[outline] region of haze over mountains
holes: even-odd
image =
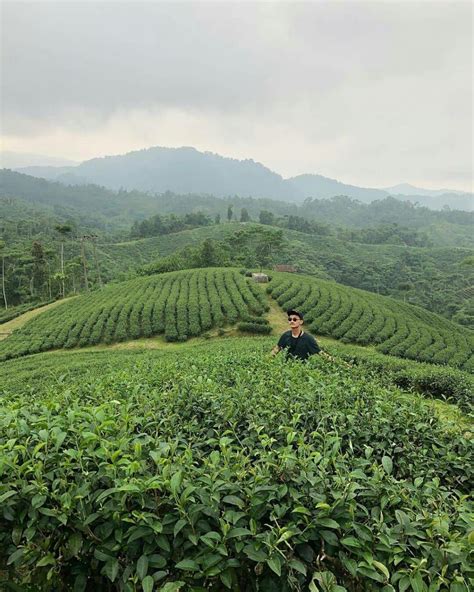
[[[451,209],[472,210],[474,205],[473,194],[446,189],[430,190],[403,184],[384,189],[358,187],[316,174],[304,174],[286,179],[263,165],[251,159],[241,160],[225,157],[209,152],[201,152],[191,147],[173,148],[154,147],[121,155],[109,156],[91,159],[77,165],[61,166],[38,166],[14,167],[19,172],[71,185],[96,184],[115,190],[122,188],[161,193],[168,191],[182,194],[191,193],[211,194],[220,197],[237,195],[267,198],[298,203],[309,197],[320,199],[343,195],[368,203],[391,195],[403,199],[408,199],[437,210],[448,205]]]

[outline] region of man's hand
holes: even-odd
[[[271,350],[271,355],[274,356],[280,352],[282,348],[277,345]]]
[[[326,352],[322,350],[319,353],[319,355],[321,355],[327,359],[333,362],[337,362],[336,358],[335,358]],[[339,359],[346,367],[350,368],[353,366],[341,359]]]

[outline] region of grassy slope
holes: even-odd
[[[403,254],[410,253],[426,255],[433,263],[446,262],[446,265],[461,261],[466,257],[472,254],[472,250],[468,248],[460,248],[438,247],[430,248],[388,244],[374,245],[344,241],[331,237],[321,237],[287,229],[283,229],[284,236],[292,243],[300,243],[309,248],[307,255],[311,261],[318,261],[324,256],[337,254],[344,257],[352,256],[355,261],[380,261],[381,265],[397,262]],[[261,224],[233,222],[188,230],[168,235],[119,243],[99,245],[101,252],[112,261],[127,261],[132,266],[138,255],[140,262],[150,261],[159,256],[165,256],[189,244],[195,244],[207,238],[218,240],[224,239],[240,229],[249,228],[261,228]],[[281,254],[286,258],[291,254],[291,250],[284,249]],[[298,264],[298,260],[290,262]]]
[[[31,310],[22,314],[8,322],[0,324],[0,340],[4,339],[10,335],[14,331],[21,328],[23,326],[29,321],[42,313],[57,307],[57,306],[61,305],[75,297],[69,297]]]

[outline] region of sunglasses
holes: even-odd
[[[302,320],[298,317],[288,317],[288,322],[297,321]]]

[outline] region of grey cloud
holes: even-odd
[[[106,117],[120,108],[162,106],[228,112],[284,107],[308,98],[316,101],[322,96],[335,94],[359,80],[369,87],[373,78],[395,76],[414,73],[426,76],[439,70],[447,56],[459,47],[462,52],[468,50],[469,30],[466,5],[447,6],[402,3],[398,5],[365,3],[345,4],[237,4],[65,3],[7,3],[4,8],[3,75],[4,88],[3,105],[8,131],[15,132],[15,113],[27,119],[40,118],[47,121],[70,120],[71,110],[83,109]],[[447,33],[456,24],[456,39]]]
[[[357,2],[239,3],[138,3],[71,2],[3,3],[2,68],[2,126],[7,138],[25,139],[25,146],[35,138],[76,137],[78,145],[87,144],[86,132],[97,139],[102,133],[119,134],[123,145],[127,136],[134,147],[161,143],[160,122],[166,121],[167,141],[171,146],[183,142],[183,121],[194,121],[194,135],[183,143],[198,145],[212,150],[243,154],[291,174],[307,171],[342,177],[369,185],[375,168],[385,184],[436,177],[441,170],[460,179],[472,166],[472,5],[467,2]],[[140,122],[136,130],[123,131],[127,121]],[[153,133],[146,133],[147,118],[154,118]]]

